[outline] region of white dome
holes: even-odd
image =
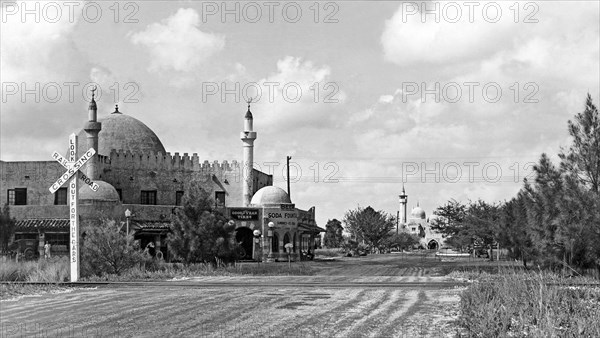
[[[417,206],[418,207],[413,208],[411,212],[411,217],[414,218],[422,219],[426,219],[426,215],[425,211],[421,208]]]
[[[289,196],[284,190],[278,187],[272,186],[266,186],[257,191],[251,200],[251,205],[258,206],[278,205],[284,203],[291,203]]]

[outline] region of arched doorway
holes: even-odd
[[[284,252],[286,252],[287,254],[288,250],[286,248],[285,250],[285,245],[289,243],[290,243],[290,238],[289,233],[285,233],[284,235],[283,242],[284,248]]]
[[[274,253],[278,253],[279,251],[279,240],[278,236],[276,232],[273,232],[272,243],[272,252]]]
[[[236,230],[236,240],[240,245],[241,248],[238,253],[239,253],[240,259],[253,259],[253,231],[246,227],[241,227]]]
[[[439,245],[437,241],[433,240],[429,241],[428,245],[428,249],[433,250],[437,250],[439,249]]]

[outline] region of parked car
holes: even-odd
[[[19,258],[23,258],[27,260],[31,260],[36,259],[39,255],[37,244],[38,246],[38,241],[34,239],[20,239],[15,241],[9,245],[9,251],[15,252]]]

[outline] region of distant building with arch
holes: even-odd
[[[408,196],[403,188],[402,193],[400,196],[400,218],[399,225],[401,231],[416,235],[419,239],[419,246],[424,249],[437,250],[445,246],[445,238],[441,233],[436,231],[431,228],[432,223],[440,217],[434,214],[428,218],[425,211],[419,206],[419,202],[411,211],[410,216],[407,215],[407,210]]]

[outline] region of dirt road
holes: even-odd
[[[136,286],[119,287],[111,286],[75,290],[67,293],[49,294],[12,301],[0,301],[1,337],[24,336],[106,336],[132,337],[143,336],[224,337],[451,337],[455,332],[452,321],[457,317],[460,288],[437,287],[347,287],[294,288],[289,286],[255,287],[254,283],[294,280],[298,282],[322,281],[327,283],[356,282],[382,283],[396,281],[431,282],[446,281],[445,277],[431,276],[428,268],[403,270],[406,275],[398,275],[402,263],[392,256],[387,255],[360,260],[341,260],[334,262],[313,262],[320,274],[308,277],[250,277],[236,278],[236,283],[246,281],[246,286],[227,286],[230,277],[204,277],[188,279],[184,283],[223,283],[221,286],[196,288],[184,287],[176,284],[156,287]]]

